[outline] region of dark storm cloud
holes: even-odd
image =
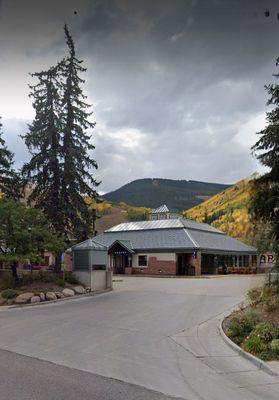
[[[110,190],[133,179],[147,176],[232,182],[251,174],[257,166],[250,154],[250,146],[256,138],[252,134],[263,127],[266,98],[263,85],[270,81],[275,70],[274,60],[279,53],[278,43],[279,23],[276,17],[279,7],[276,1],[206,0],[159,0],[150,2],[146,0],[98,0],[84,2],[75,20],[72,16],[70,22],[76,41],[78,54],[85,59],[88,66],[86,89],[93,104],[97,123],[93,137],[96,148],[95,154],[100,166],[99,177],[103,182],[101,190]],[[63,53],[64,44],[62,36],[57,35],[44,45],[44,58]],[[66,2],[59,2],[64,4],[68,16],[72,15],[74,4],[69,7]],[[32,47],[31,52],[37,60],[40,56],[39,49]],[[271,10],[270,19],[264,16],[265,7]]]

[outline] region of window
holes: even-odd
[[[249,263],[250,259],[249,261],[249,255],[244,255],[243,258],[243,266],[245,267],[249,267]]]
[[[89,255],[88,251],[74,251],[74,269],[79,270],[88,270],[89,268]]]
[[[96,265],[92,265],[92,270],[106,270],[106,265],[100,264]]]
[[[147,256],[145,255],[139,255],[138,258],[138,266],[143,267],[143,266],[147,266]]]

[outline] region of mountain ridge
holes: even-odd
[[[231,185],[183,179],[179,180],[159,178],[142,178],[130,182],[115,190],[102,195],[103,198],[116,204],[122,202],[126,203],[133,206],[138,207],[144,206],[145,207],[155,208],[162,204],[167,204],[172,211],[183,211],[201,203],[215,194],[220,192],[232,186]]]

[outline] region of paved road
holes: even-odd
[[[241,276],[243,277],[230,276],[198,279],[177,279],[124,277],[116,284],[116,291],[91,298],[33,308],[15,309],[0,313],[0,348],[79,370],[114,378],[166,394],[191,400],[224,400],[263,400],[278,400],[279,392],[279,380],[260,371],[256,367],[233,352],[222,340],[217,329],[222,313],[235,305],[244,298],[244,293],[251,287],[260,283],[260,277]]]
[[[138,386],[74,369],[56,365],[51,363],[20,355],[10,352],[0,350],[0,399],[19,400],[132,400],[172,400],[174,399],[164,395]]]

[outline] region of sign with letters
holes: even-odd
[[[259,263],[261,267],[272,267],[275,261],[275,259],[274,254],[270,253],[265,253],[267,254],[261,254],[259,258]]]

